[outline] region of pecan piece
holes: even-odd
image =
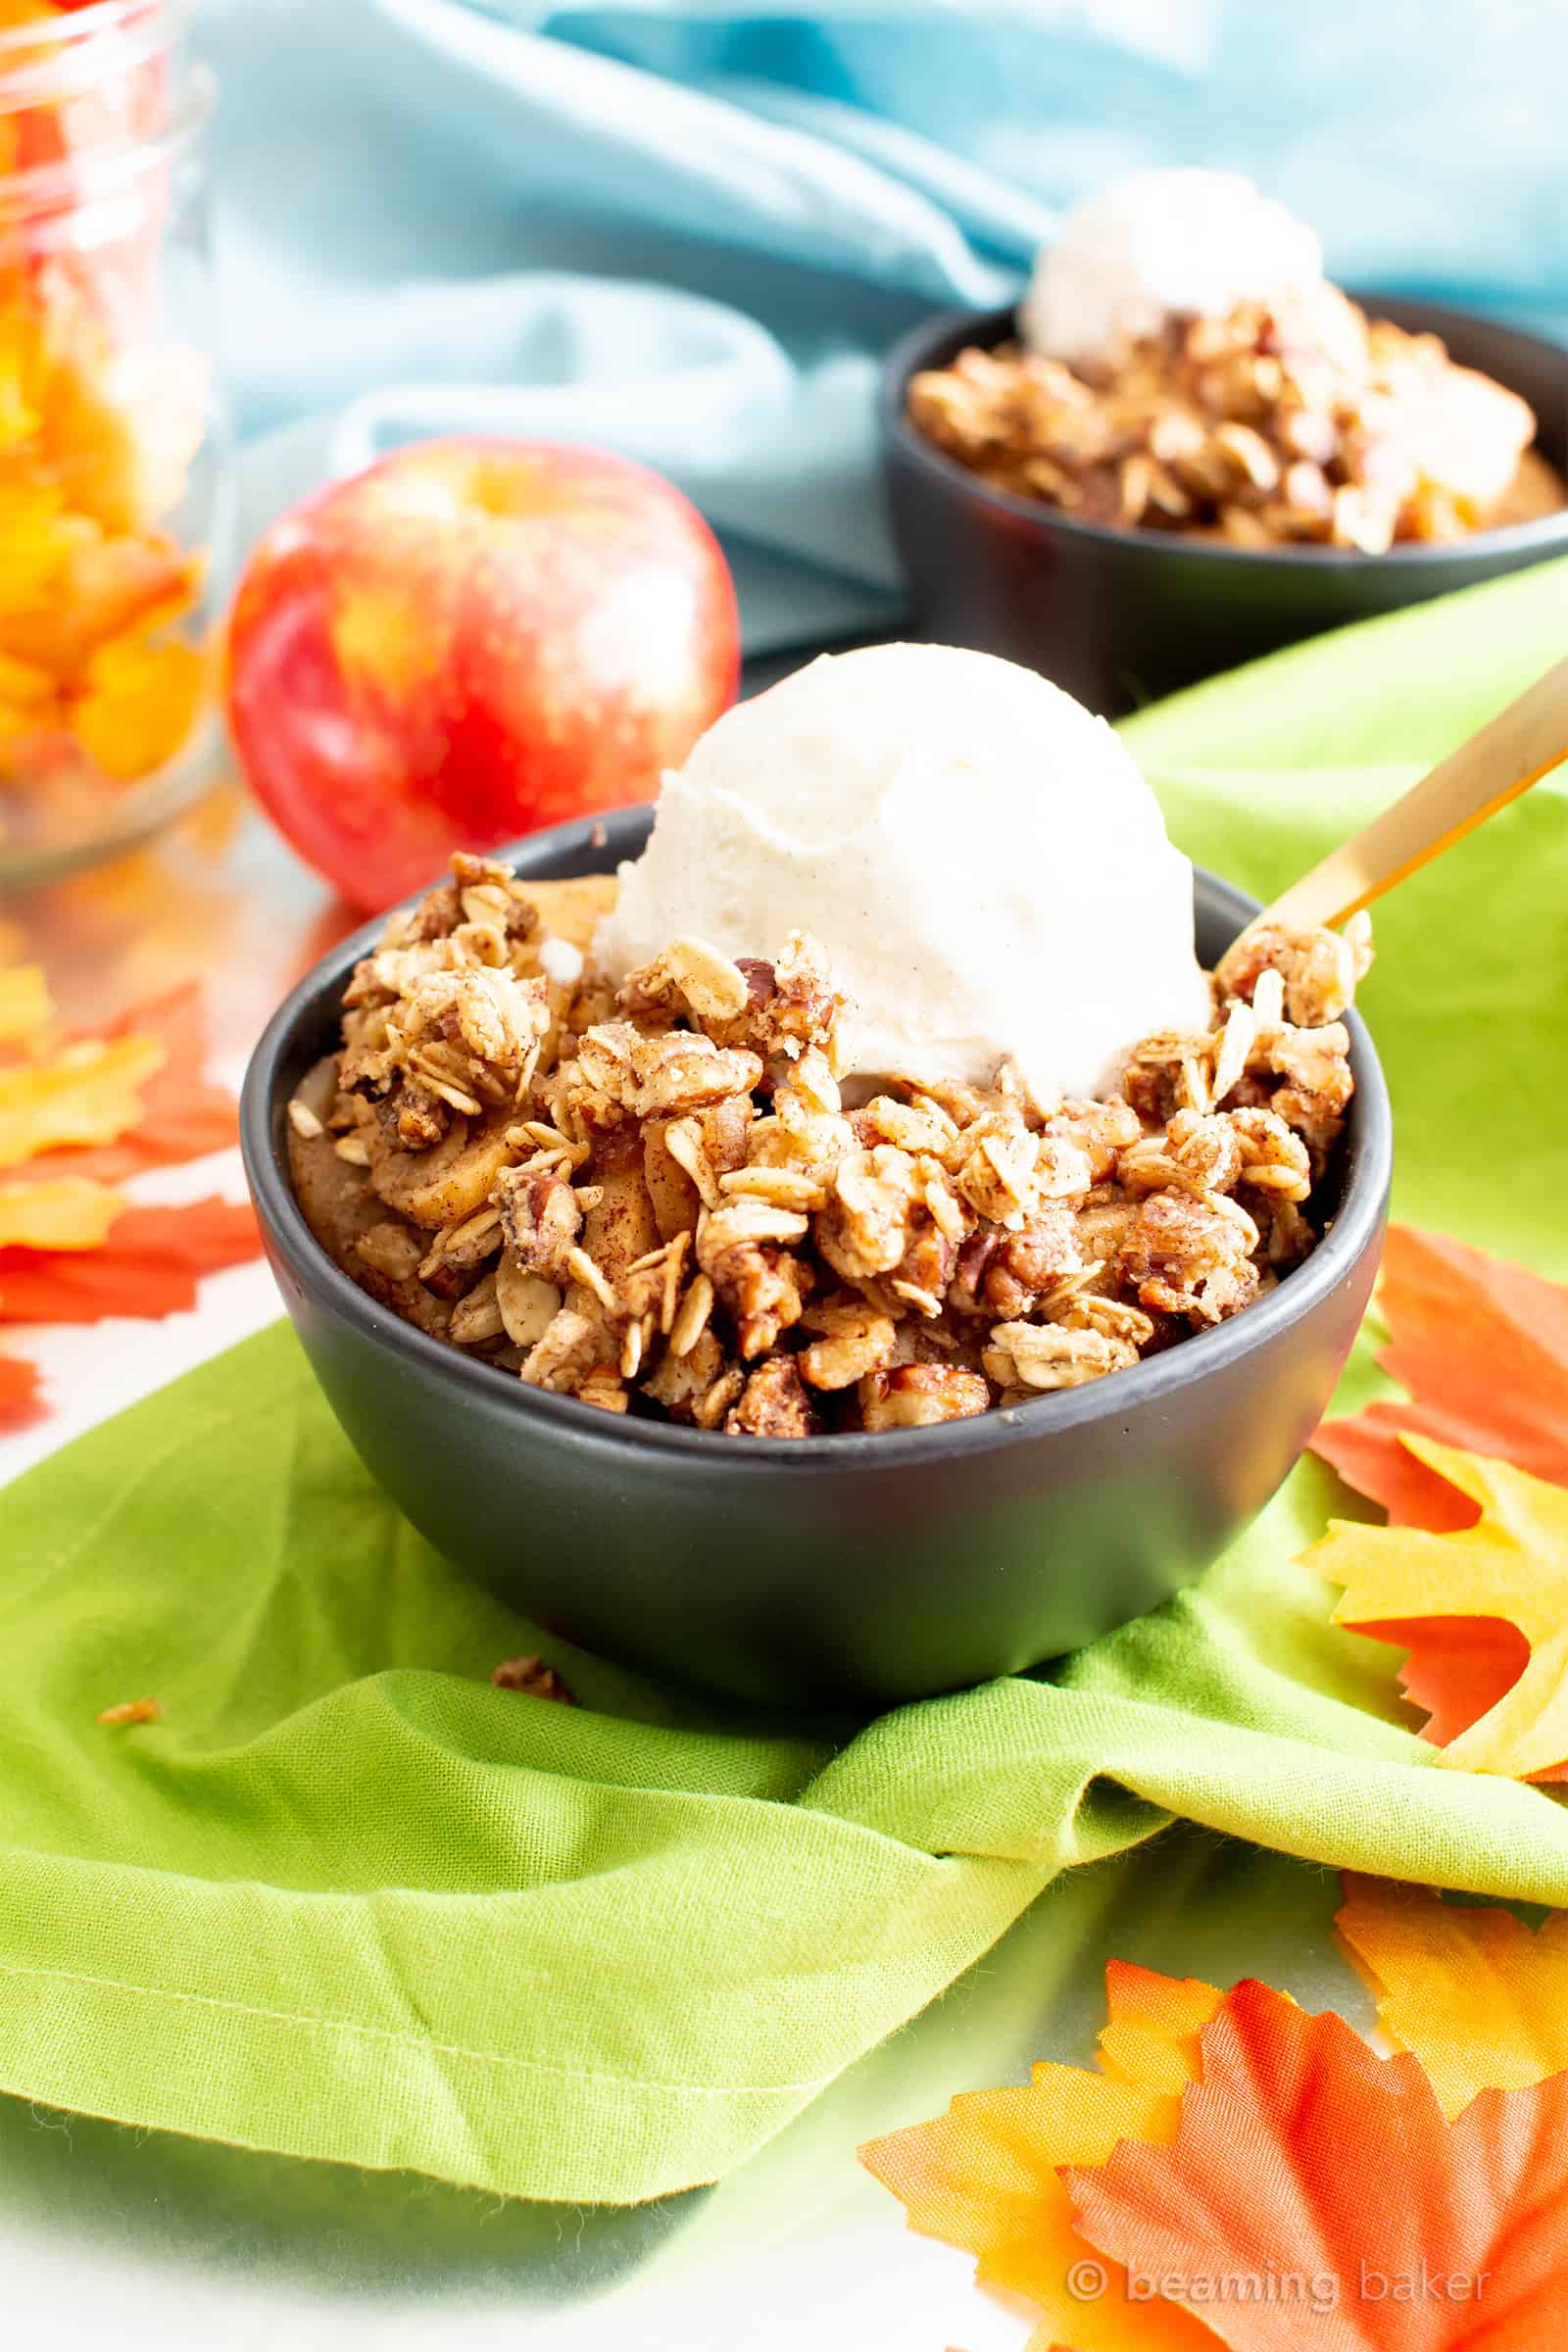
[[[726,1434],[787,1439],[810,1436],[820,1428],[816,1410],[802,1379],[794,1356],[777,1354],[755,1368],[724,1422]]]
[[[909,1245],[911,1210],[922,1190],[913,1159],[896,1146],[881,1145],[846,1153],[833,1171],[827,1203],[815,1220],[816,1242],[821,1254],[843,1278],[853,1283],[895,1271]]]
[[[913,1363],[870,1371],[859,1384],[858,1396],[862,1425],[868,1431],[925,1427],[986,1413],[991,1401],[991,1389],[981,1375],[956,1366],[932,1363]]]
[[[748,1095],[761,1082],[762,1064],[755,1054],[722,1048],[702,1034],[674,1031],[649,1036],[625,1020],[595,1025],[583,1034],[576,1065],[584,1081],[620,1110],[640,1119],[652,1115],[674,1116],[710,1106],[734,1095]]]
[[[1259,1276],[1251,1257],[1261,1241],[1255,1223],[1236,1201],[1225,1197],[1203,1200],[1174,1191],[1154,1192],[1141,1204],[1121,1250],[1121,1268],[1147,1310],[1187,1316],[1200,1323],[1215,1323],[1241,1310],[1257,1292]]]
[[[492,1198],[499,1214],[504,1241],[521,1269],[557,1284],[566,1279],[566,1255],[575,1246],[584,1215],[573,1189],[555,1167],[505,1169],[496,1182]]]
[[[1138,1350],[1132,1343],[1094,1329],[1013,1321],[997,1325],[982,1357],[988,1376],[1004,1389],[1022,1388],[1047,1392],[1083,1385],[1137,1362]]]

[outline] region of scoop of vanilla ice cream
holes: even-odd
[[[617,980],[681,935],[701,937],[730,956],[775,956],[795,928],[817,938],[856,1009],[846,1037],[853,1070],[988,1082],[1008,1053],[1037,1089],[1086,1097],[1112,1079],[1125,1049],[1152,1030],[1208,1025],[1208,986],[1195,958],[1191,864],[1171,846],[1153,794],[1110,727],[1034,672],[978,652],[896,643],[821,659],[720,718],[663,783],[652,837],[640,859],[620,867],[617,902],[595,941],[600,960]]]
[[[1040,252],[1018,318],[1028,348],[1073,366],[1109,367],[1128,343],[1156,333],[1172,314],[1223,317],[1244,301],[1285,302],[1323,283],[1323,254],[1317,235],[1241,174],[1200,169],[1167,169],[1136,174],[1092,197],[1070,214],[1057,240]]]

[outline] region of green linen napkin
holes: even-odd
[[[1196,1592],[1085,1652],[1050,1680],[1016,1679],[888,1715],[844,1738],[704,1710],[538,1636],[443,1563],[374,1491],[337,1432],[287,1331],[271,1330],[44,1463],[0,1499],[0,2088],[73,2109],[309,2156],[402,2168],[534,2198],[629,2202],[716,2178],[760,2144],[853,2060],[944,1989],[1061,1870],[1147,1838],[1174,1814],[1297,1856],[1493,1894],[1568,1904],[1568,1816],[1545,1791],[1448,1771],[1414,1735],[1393,1686],[1394,1652],[1328,1628],[1329,1592],[1291,1561],[1346,1496],[1307,1461],[1245,1541]],[[1568,1274],[1560,1201],[1560,1103],[1568,1074],[1568,793],[1551,780],[1402,889],[1380,922],[1382,960],[1365,995],[1397,1106],[1399,1211]],[[1261,894],[1284,883],[1564,650],[1568,566],[1559,564],[1283,656],[1143,715],[1126,729],[1191,854]],[[489,1687],[496,1660],[545,1648],[584,1702],[573,1711]],[[108,1731],[97,1710],[148,1692],[164,1702],[156,1726]],[[1345,1401],[1381,1386],[1363,1343]]]

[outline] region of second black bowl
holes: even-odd
[[[1080,523],[1049,506],[993,489],[916,431],[905,416],[908,382],[920,370],[947,366],[966,345],[995,346],[1016,333],[1012,311],[946,316],[918,326],[891,351],[882,377],[882,434],[893,523],[923,636],[995,654],[1035,667],[1096,710],[1110,715],[1323,630],[1387,612],[1568,551],[1568,510],[1452,543],[1400,545],[1381,556],[1304,545],[1254,552],[1192,535]],[[1568,471],[1568,353],[1542,338],[1437,305],[1370,294],[1356,297],[1374,314],[1409,330],[1440,334],[1457,363],[1481,369],[1526,398],[1539,419],[1539,452],[1561,471]]]

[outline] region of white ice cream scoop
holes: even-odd
[[[989,1082],[1010,1053],[1036,1088],[1086,1097],[1114,1075],[1119,1054],[1151,1030],[1206,1026],[1209,990],[1194,955],[1191,864],[1170,845],[1154,795],[1110,727],[1034,672],[979,652],[898,643],[821,659],[720,718],[663,784],[653,835],[641,858],[620,868],[618,898],[596,942],[599,957],[617,979],[682,935],[698,935],[730,956],[776,956],[792,929],[809,931],[825,948],[856,1011],[848,1042],[855,1069]]]
[[[1317,234],[1239,173],[1198,169],[1168,169],[1136,174],[1091,197],[1071,213],[1058,239],[1040,253],[1019,316],[1021,334],[1031,350],[1091,370],[1110,367],[1129,343],[1156,334],[1171,316],[1223,317],[1245,301],[1288,302],[1323,283],[1323,254]]]

